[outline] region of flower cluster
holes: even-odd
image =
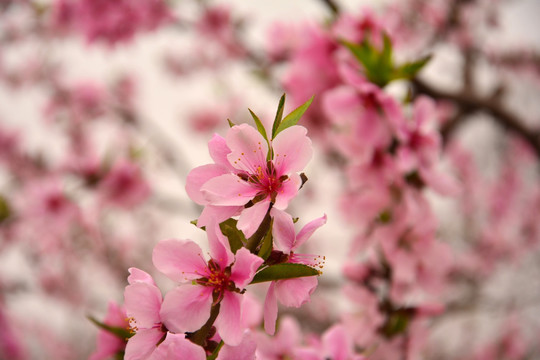
[[[264,308],[264,327],[269,334],[274,334],[278,313],[278,301],[286,306],[299,307],[309,300],[317,285],[317,278],[325,260],[319,256],[298,253],[297,249],[320,227],[326,223],[326,215],[307,223],[297,234],[292,216],[286,212],[287,206],[307,179],[301,172],[312,156],[311,142],[305,128],[296,124],[308,106],[309,102],[282,118],[284,102],[283,96],[272,128],[267,130],[256,115],[252,113],[258,129],[245,124],[231,126],[225,138],[215,134],[208,147],[215,163],[193,169],[188,176],[186,189],[192,199],[205,207],[196,224],[205,230],[208,239],[209,259],[205,258],[202,248],[191,240],[170,239],[161,241],[155,246],[152,259],[155,268],[179,285],[163,296],[150,275],[136,268],[131,268],[124,295],[130,333],[125,349],[125,359],[159,359],[168,356],[193,359],[206,359],[206,355],[219,359],[236,359],[235,354],[243,353],[246,359],[254,356],[256,349],[249,325],[260,321],[244,308],[249,302],[244,294],[250,284],[269,282]],[[104,344],[106,349],[114,346]]]

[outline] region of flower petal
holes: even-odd
[[[217,261],[221,268],[223,269],[232,263],[234,259],[234,255],[230,249],[230,246],[226,237],[222,233],[220,228],[218,224],[214,222],[208,224],[206,229],[209,245],[210,250],[210,254],[213,260]]]
[[[268,150],[268,146],[266,141],[256,129],[246,124],[242,124],[237,126],[232,127],[227,134],[226,138],[226,142],[232,152],[226,156],[233,167],[251,174],[256,174],[259,167],[265,169]]]
[[[200,215],[197,221],[197,226],[200,227],[207,226],[211,223],[215,222],[220,223],[236,215],[238,215],[243,208],[243,206],[220,206],[206,205]]]
[[[212,288],[195,285],[184,285],[169,291],[166,295],[161,308],[160,315],[163,323],[169,330],[177,333],[192,332],[201,328],[206,322],[210,316],[210,312],[212,303]]]
[[[261,224],[267,212],[270,205],[270,201],[268,198],[264,200],[256,203],[252,206],[244,209],[241,213],[237,224],[237,228],[243,232],[246,238],[250,237],[254,234]]]
[[[275,292],[275,282],[271,282],[271,283],[266,296],[264,306],[264,328],[267,334],[274,335],[277,318],[278,309],[277,304],[277,298]]]
[[[124,291],[124,296],[126,312],[127,316],[135,318],[138,328],[150,328],[160,323],[159,313],[162,300],[162,296],[160,291],[156,286],[145,283],[136,283],[127,286]]]
[[[296,234],[292,217],[287,213],[283,211],[276,208],[272,208],[271,213],[274,220],[273,224],[272,233],[275,247],[279,250],[287,254],[289,254],[295,247]]]
[[[184,334],[177,334],[167,333],[167,337],[157,348],[147,360],[161,360],[165,359],[170,360],[182,360],[186,359],[193,360],[206,360],[206,355],[204,349],[200,346],[197,345],[186,339]]]
[[[256,187],[247,182],[240,179],[237,175],[231,174],[226,174],[214,178],[206,182],[201,188],[202,193],[208,204],[220,206],[225,206],[244,205],[256,195],[259,191]]]
[[[206,276],[207,270],[207,265],[204,259],[202,250],[195,242],[188,240],[169,239],[160,241],[154,248],[152,258],[154,266],[161,272],[174,281],[179,282],[184,282],[199,278]]]
[[[291,199],[292,199],[296,196],[301,185],[302,181],[299,175],[295,173],[290,174],[288,180],[284,181],[276,196],[276,201],[274,207],[282,210],[286,209]]]
[[[229,173],[224,167],[218,165],[212,164],[202,165],[191,170],[187,177],[186,182],[185,188],[188,195],[192,200],[198,204],[203,205],[207,204],[208,202],[204,197],[202,191],[201,193],[201,188],[205,183],[214,178]]]
[[[156,286],[156,285],[152,277],[147,273],[142,270],[133,267],[128,269],[128,270],[130,274],[128,277],[128,282],[129,284],[142,283],[147,283],[147,284]]]
[[[316,276],[311,276],[307,277],[304,277],[292,279],[276,281],[275,289],[276,297],[283,305],[291,307],[299,307],[310,300],[310,296],[317,286],[318,281]]]
[[[238,288],[243,289],[253,278],[257,270],[264,260],[258,256],[253,254],[245,248],[242,248],[237,251],[236,255],[236,259],[234,265],[232,266],[230,280],[232,280]]]
[[[142,329],[138,330],[136,334],[129,339],[126,346],[124,360],[146,360],[152,353],[156,348],[157,343],[159,342],[164,335],[164,333],[157,328],[152,328],[148,329]]]
[[[308,239],[309,239],[316,230],[327,222],[327,218],[326,214],[321,217],[313,220],[304,226],[297,235],[295,244],[293,250],[294,250],[304,243]]]
[[[218,355],[217,360],[251,360],[256,359],[257,344],[250,332],[245,332],[240,343],[240,344],[236,346],[232,346],[225,344]]]
[[[273,140],[272,145],[274,152],[274,163],[276,171],[279,176],[290,173],[302,171],[307,164],[311,159],[313,152],[311,140],[307,136],[307,129],[302,126],[294,125],[280,132],[277,137]]]
[[[228,161],[227,156],[231,151],[229,147],[227,146],[225,138],[215,133],[212,138],[208,144],[209,152],[211,157],[217,165],[225,167],[228,171],[233,171],[234,169]]]
[[[224,295],[223,299],[221,302],[220,312],[215,322],[216,329],[225,343],[232,346],[236,346],[241,342],[244,329],[241,324],[241,313],[242,295],[227,291]]]

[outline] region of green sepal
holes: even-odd
[[[321,273],[317,270],[309,266],[303,264],[289,263],[279,264],[270,266],[263,269],[256,274],[251,282],[251,284],[271,281],[289,279],[310,276],[320,275]]]
[[[220,222],[220,227],[221,231],[228,239],[230,247],[232,252],[235,253],[246,244],[246,239],[242,231],[238,230],[237,225],[237,220],[231,218],[221,223]]]
[[[228,123],[230,127],[231,128],[236,125],[237,124],[235,124],[229,119],[227,119]]]
[[[310,99],[287,115],[281,122],[274,133],[272,138],[274,138],[282,131],[292,126],[296,125],[302,116],[307,110],[311,104],[314,98],[313,95]]]
[[[215,360],[219,354],[220,351],[224,344],[223,340],[222,339],[216,348],[211,355],[208,355],[206,359],[209,360]]]
[[[133,336],[134,334],[127,329],[125,328],[113,326],[108,325],[99,321],[93,317],[89,315],[88,314],[87,318],[98,327],[107,331],[111,333],[119,338],[123,340],[126,340]]]
[[[273,245],[273,241],[272,230],[273,218],[271,221],[270,228],[262,242],[261,247],[257,255],[265,260],[267,260],[270,255],[272,251]]]
[[[281,96],[278,107],[274,121],[272,128],[272,139],[274,139],[278,128],[282,121],[283,117],[284,106],[286,97],[285,93]]]

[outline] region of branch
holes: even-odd
[[[494,121],[511,131],[520,136],[529,143],[536,153],[540,160],[540,133],[533,131],[525,126],[523,120],[513,113],[499,104],[495,99],[484,99],[474,95],[467,95],[460,93],[451,93],[436,89],[418,79],[414,79],[412,82],[415,92],[419,94],[424,94],[438,100],[444,100],[452,102],[458,107],[460,112],[467,114],[478,112],[483,112],[491,115]],[[458,125],[465,122],[465,117],[459,115],[446,124],[441,130],[443,137],[449,137]]]

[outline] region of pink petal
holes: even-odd
[[[142,283],[146,283],[150,285],[156,285],[152,277],[147,273],[139,269],[133,267],[128,269],[128,270],[130,274],[128,277],[128,282],[129,284]]]
[[[227,344],[225,344],[218,355],[217,360],[252,360],[257,359],[255,355],[257,348],[257,344],[253,338],[252,333],[245,333],[239,345],[235,346],[231,346]]]
[[[169,330],[177,333],[190,332],[196,331],[202,327],[210,317],[210,313],[212,302],[212,287],[207,287],[196,285],[186,285],[175,288],[167,293],[163,302],[160,313],[162,321]]]
[[[223,269],[233,262],[234,258],[234,254],[231,252],[230,247],[228,240],[222,233],[217,223],[210,223],[206,228],[211,256],[221,267]]]
[[[295,244],[293,250],[294,250],[304,243],[308,239],[309,239],[316,230],[327,222],[327,218],[326,214],[310,222],[303,227],[297,235]]]
[[[279,176],[290,173],[302,171],[307,164],[311,159],[313,152],[311,140],[307,136],[307,129],[302,126],[295,125],[288,128],[279,133],[272,143],[272,145],[274,152],[274,163],[277,173]]]
[[[257,169],[266,167],[266,161],[268,150],[268,146],[266,141],[256,129],[246,124],[241,124],[230,129],[226,137],[226,142],[232,152],[226,156],[233,167],[251,174],[257,173]]]
[[[228,291],[224,293],[224,297],[220,304],[221,304],[220,311],[215,323],[216,328],[219,334],[225,343],[232,346],[238,345],[242,339],[243,332],[244,330],[241,324],[241,311],[242,295]]]
[[[426,184],[438,193],[442,195],[449,196],[454,196],[458,195],[461,191],[461,187],[457,180],[450,176],[450,175],[435,171],[434,169],[421,167],[419,168],[419,172],[422,178]]]
[[[188,195],[192,200],[198,204],[203,205],[207,204],[208,202],[204,197],[202,191],[201,193],[201,188],[205,183],[214,178],[229,173],[224,167],[218,165],[212,164],[208,164],[199,167],[193,168],[188,175],[186,181],[186,191]]]
[[[256,187],[245,181],[241,180],[238,176],[231,174],[226,174],[214,178],[205,183],[202,187],[201,190],[207,202],[212,205],[223,206],[233,206],[244,205],[256,195],[259,191]]]
[[[276,281],[275,289],[276,297],[283,305],[291,307],[299,307],[310,300],[310,296],[317,286],[318,281],[316,276],[311,276],[307,277],[304,277],[292,279]]]
[[[430,98],[426,96],[419,96],[415,101],[413,106],[414,110],[413,111],[416,128],[420,129],[424,129],[429,125],[429,121],[434,118],[436,113],[435,106],[435,102]]]
[[[177,334],[167,333],[167,337],[157,348],[147,360],[161,360],[165,359],[170,360],[206,360],[206,355],[204,349],[200,346],[197,345],[186,339],[184,334]]]
[[[226,141],[223,137],[215,133],[214,135],[208,144],[209,152],[211,157],[217,165],[221,166],[225,168],[230,171],[234,169],[228,161],[227,156],[231,151],[229,147],[227,146]]]
[[[220,206],[206,205],[203,210],[197,221],[197,226],[200,227],[207,226],[211,223],[215,222],[220,223],[234,216],[239,214],[244,207],[242,206]]]
[[[174,281],[179,282],[184,282],[200,278],[206,276],[207,270],[207,265],[204,259],[202,250],[197,244],[190,240],[169,239],[160,241],[154,248],[152,258],[154,266],[161,272]]]
[[[278,309],[277,304],[277,298],[275,294],[275,282],[271,282],[271,283],[266,296],[264,306],[264,328],[266,332],[270,335],[274,335],[277,318]]]
[[[126,287],[124,293],[126,313],[129,317],[135,318],[138,328],[150,328],[160,323],[159,313],[162,300],[162,296],[160,291],[156,286],[145,283],[135,283]]]
[[[289,179],[282,183],[281,187],[277,193],[276,200],[274,207],[282,210],[286,209],[291,199],[292,199],[296,196],[301,185],[301,179],[299,175],[295,173],[289,174]]]
[[[164,335],[164,333],[157,328],[152,328],[148,329],[142,329],[138,330],[136,334],[129,339],[126,346],[124,360],[146,360],[152,353],[156,348],[157,343],[159,342]]]
[[[240,216],[237,224],[237,228],[243,232],[246,238],[250,237],[254,234],[261,224],[267,212],[270,205],[270,201],[268,198],[255,204],[250,207],[243,210]]]
[[[233,266],[232,266],[230,279],[235,283],[236,287],[243,289],[253,278],[260,265],[265,261],[258,256],[253,254],[245,248],[242,248],[237,251],[236,256],[236,260]]]
[[[347,360],[352,351],[352,345],[349,339],[349,337],[343,325],[336,325],[326,331],[322,339],[324,348],[324,356],[332,359],[333,360]]]
[[[271,214],[274,220],[273,224],[272,233],[275,247],[279,250],[287,254],[291,252],[295,246],[296,234],[293,221],[291,216],[287,213],[272,207]]]

